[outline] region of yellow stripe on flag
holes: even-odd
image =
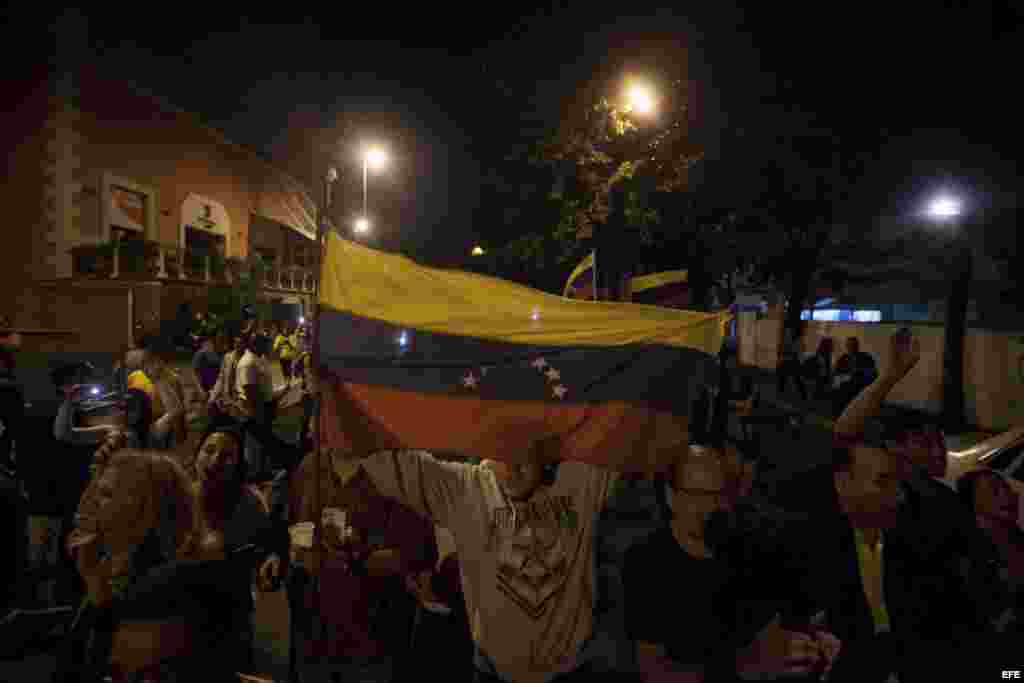
[[[461,271],[427,268],[405,257],[375,250],[344,239],[332,232],[327,235],[320,289],[321,306],[414,329],[485,339],[543,346],[615,346],[631,344],[656,344],[689,348],[715,355],[722,344],[721,315],[618,302],[582,302],[548,294],[512,282]]]

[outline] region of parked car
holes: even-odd
[[[985,467],[996,470],[1007,476],[1010,484],[1022,499],[1020,509],[1019,523],[1024,527],[1024,427],[1019,427],[992,437],[968,448],[957,451],[949,451],[947,455],[948,463],[946,479],[951,484],[969,471]]]

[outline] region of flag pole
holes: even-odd
[[[320,296],[323,273],[325,226],[329,213],[332,183],[337,179],[337,171],[331,167],[322,182],[322,196],[316,207],[316,240],[315,261],[316,275],[314,279],[312,318],[311,380],[314,387],[314,415],[313,444],[315,465],[313,499],[313,507],[315,511],[313,541],[315,562],[319,572],[323,565],[322,523],[321,474],[322,465],[321,446],[322,386],[320,380]],[[315,619],[321,624],[319,605],[320,587],[318,577],[313,580],[313,602],[316,612]]]

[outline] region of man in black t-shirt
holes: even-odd
[[[838,652],[839,642],[828,633],[807,634],[784,629],[780,624],[780,612],[786,610],[785,594],[793,592],[780,585],[799,581],[795,572],[787,583],[784,568],[777,576],[749,573],[719,541],[716,529],[729,522],[744,477],[734,450],[693,447],[676,465],[668,494],[673,509],[672,522],[627,552],[623,574],[627,632],[637,645],[638,666],[649,681],[726,681],[802,675],[830,666]],[[757,563],[766,569],[773,563]]]

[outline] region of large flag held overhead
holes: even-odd
[[[543,441],[551,457],[646,471],[660,468],[687,439],[687,418],[694,382],[710,378],[706,367],[721,346],[720,316],[632,304],[579,302],[547,294],[505,281],[466,272],[425,268],[406,258],[369,249],[330,233],[327,239],[321,282],[319,336],[320,363],[332,378],[324,390],[321,430],[326,445],[365,451],[403,447],[455,452],[470,456],[515,461],[530,457],[533,446]]]

